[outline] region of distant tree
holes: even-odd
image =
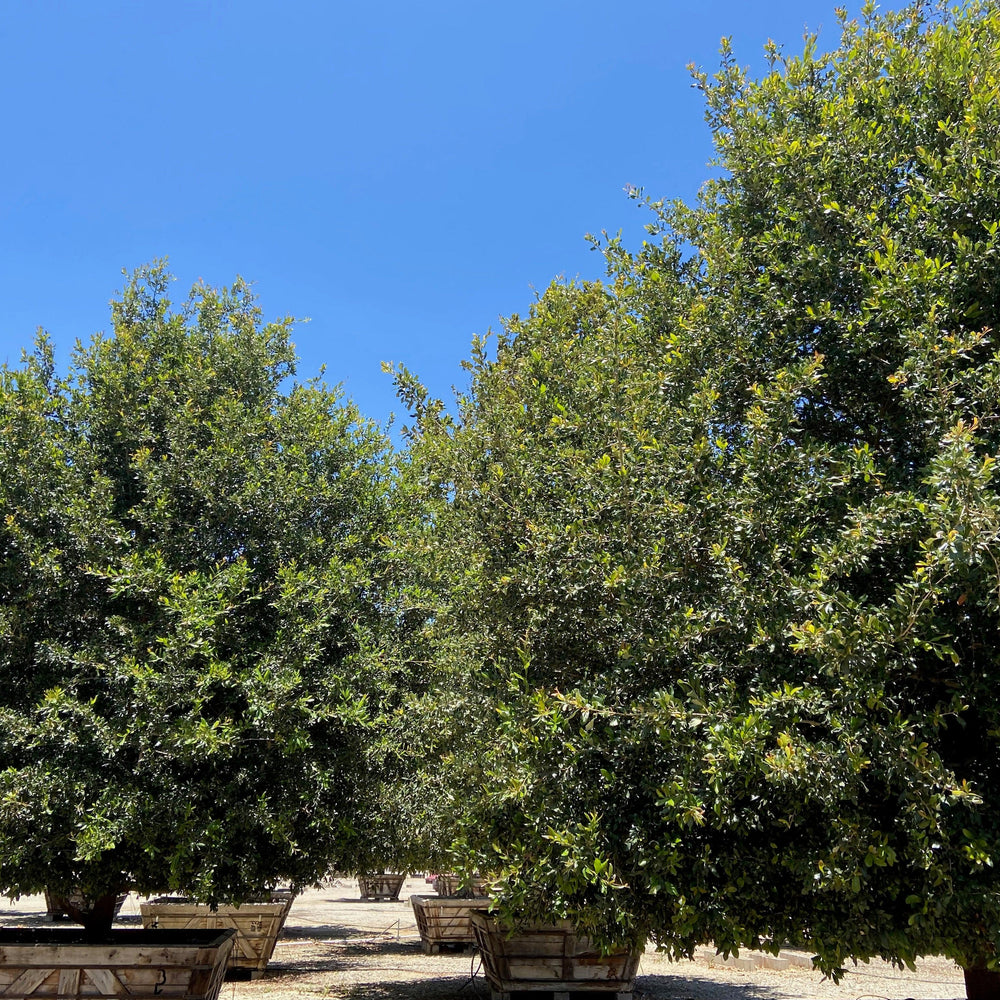
[[[392,681],[379,650],[391,618],[380,578],[391,487],[387,442],[376,428],[319,382],[293,383],[295,356],[289,337],[291,320],[265,323],[246,283],[218,291],[198,284],[180,309],[170,308],[167,271],[159,264],[136,271],[112,306],[112,333],[77,348],[65,377],[57,374],[49,341],[42,335],[20,366],[0,370],[0,885],[5,893],[82,890],[89,904],[76,914],[95,934],[110,924],[114,894],[128,887],[145,893],[178,888],[206,901],[239,901],[278,881],[307,884],[362,851],[370,731]]]
[[[949,955],[977,976],[1000,965],[1000,562],[996,461],[1000,448],[1000,361],[994,332],[1000,319],[1000,9],[975,1],[953,12],[925,3],[843,22],[840,47],[824,56],[813,38],[795,59],[770,46],[771,72],[750,80],[724,44],[720,73],[700,76],[722,168],[694,207],[654,202],[653,240],[631,255],[614,239],[605,246],[613,279],[604,290],[555,287],[499,341],[496,358],[474,357],[472,387],[451,422],[405,375],[401,384],[418,417],[412,451],[439,508],[426,530],[441,534],[426,578],[452,581],[433,620],[461,653],[441,675],[491,706],[492,733],[454,774],[468,813],[459,836],[497,876],[507,916],[572,915],[614,940],[653,938],[678,955],[709,939],[724,949],[802,944],[834,975],[849,958]]]

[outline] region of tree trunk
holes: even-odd
[[[966,992],[968,1000],[1000,1000],[1000,971],[983,967],[963,969],[966,986]]]
[[[111,893],[98,898],[92,902],[88,900],[84,900],[84,906],[77,906],[75,900],[67,900],[67,912],[72,920],[83,925],[86,938],[93,940],[100,940],[107,937],[112,927],[118,898],[117,893]]]

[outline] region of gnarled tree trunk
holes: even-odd
[[[118,897],[117,893],[110,893],[102,896],[93,901],[84,898],[82,906],[76,899],[67,899],[67,913],[72,920],[83,925],[88,939],[100,940],[106,937],[111,930],[117,906]]]

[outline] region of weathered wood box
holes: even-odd
[[[167,1000],[174,997],[189,1000],[217,1000],[228,959],[236,938],[233,930],[168,931],[114,930],[101,942],[84,941],[80,928],[9,928],[0,930],[0,996],[7,1000],[39,1000],[43,998],[71,998],[75,1000],[120,1000],[123,996],[139,1000]]]
[[[481,953],[484,973],[491,987],[494,1000],[505,1000],[512,991],[545,991],[558,1000],[566,1000],[570,992],[597,991],[616,994],[619,1000],[630,1000],[638,968],[640,951],[618,951],[604,956],[589,938],[577,935],[572,924],[566,920],[509,934],[483,911],[472,911],[470,921],[474,936]]]
[[[378,874],[358,876],[358,880],[361,899],[366,900],[398,900],[405,878],[405,874],[396,874],[382,873]]]
[[[435,891],[442,896],[456,896],[461,889],[463,895],[470,895],[476,897],[488,897],[488,891],[485,886],[483,878],[477,878],[464,882],[455,874],[439,874],[434,881]]]
[[[162,897],[139,904],[145,928],[192,928],[213,929],[232,928],[236,934],[226,973],[228,979],[259,978],[265,970],[290,909],[294,896],[290,891],[278,890],[271,894],[271,902],[249,902],[236,906],[220,906],[214,911],[208,904],[200,904],[178,897]]]
[[[68,906],[71,903],[79,908],[86,902],[82,894],[76,893],[67,897],[56,894],[45,888],[44,893],[47,914],[54,922],[69,920]],[[122,907],[127,899],[128,893],[117,896],[113,917],[117,918]]]
[[[416,894],[409,897],[415,916],[424,952],[428,954],[440,953],[442,946],[450,945],[465,946],[474,944],[475,940],[470,921],[473,910],[489,908],[490,898],[459,898]]]

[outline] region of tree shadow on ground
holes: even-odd
[[[419,942],[372,938],[368,939],[349,940],[338,944],[339,951],[343,956],[378,955],[418,955],[422,953]]]
[[[264,978],[285,978],[313,972],[336,971],[359,968],[367,964],[365,960],[375,956],[382,958],[392,956],[403,956],[410,957],[420,953],[420,947],[412,943],[391,941],[375,941],[346,944],[342,940],[321,951],[312,947],[305,953],[294,950],[285,951],[269,961]],[[373,975],[379,971],[374,967]]]
[[[336,995],[344,1000],[490,1000],[490,984],[480,975],[475,976],[430,978],[419,980],[356,983],[345,987]],[[637,977],[633,1000],[774,1000],[781,995],[765,987],[752,984],[726,984],[693,976],[675,976],[648,975]],[[613,993],[598,994],[584,991],[570,991],[570,1000],[592,1000],[596,996],[613,998]],[[512,1000],[538,1000],[545,993],[511,993]]]
[[[279,940],[333,940],[339,942],[350,942],[352,938],[358,938],[360,933],[356,926],[344,924],[297,924],[291,928],[286,925]],[[371,934],[372,939],[378,938],[379,934]]]
[[[784,995],[763,985],[750,982],[742,983],[723,983],[715,979],[693,975],[668,975],[650,974],[637,977],[634,1000],[773,1000]]]
[[[490,1000],[490,991],[488,985],[481,977],[473,980],[468,976],[451,976],[402,981],[354,983],[337,995],[345,1000]],[[540,996],[536,992],[535,1000]]]
[[[281,980],[299,977],[305,974],[317,972],[339,972],[348,967],[337,954],[332,953],[321,955],[315,955],[281,961],[271,960],[268,964],[263,979],[268,980]]]

